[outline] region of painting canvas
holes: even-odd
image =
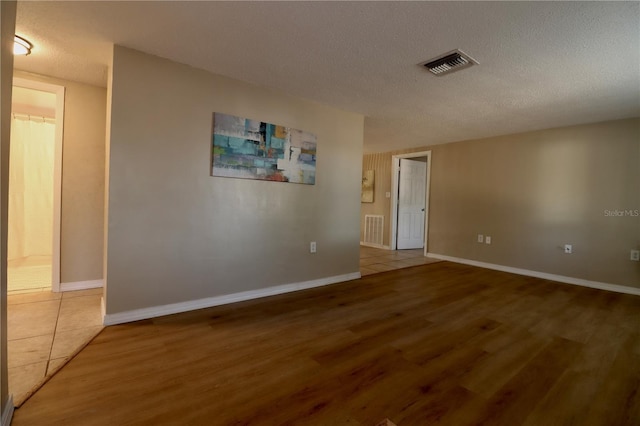
[[[213,113],[213,122],[211,175],[215,176],[297,183],[315,185],[317,137],[311,133],[265,122],[221,113]]]
[[[361,202],[368,203],[373,203],[374,199],[374,170],[367,170],[363,172],[362,181]]]

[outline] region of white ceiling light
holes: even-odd
[[[14,55],[22,55],[26,56],[30,54],[33,46],[30,42],[25,39],[15,35],[14,38],[14,46],[13,51]]]

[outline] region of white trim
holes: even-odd
[[[103,288],[103,279],[98,279],[100,280],[80,281],[64,283],[60,283],[60,291],[64,292],[67,291],[73,291],[90,289],[99,288]]]
[[[54,247],[52,259],[52,292],[60,291],[61,269],[61,216],[62,170],[64,123],[65,88],[59,85],[56,95],[56,142],[54,154],[54,193],[53,202],[54,206],[53,229],[53,247]]]
[[[65,87],[63,86],[36,81],[18,77],[13,77],[13,85],[20,87],[56,94],[55,129],[54,168],[53,203],[52,262],[52,280],[51,287],[53,292],[61,292],[60,281],[61,221],[62,165],[64,125],[64,115]]]
[[[5,410],[2,414],[1,422],[1,426],[10,426],[12,419],[14,411],[14,407],[12,395],[8,395],[7,401],[5,405]]]
[[[430,192],[430,178],[432,166],[431,167],[432,161],[431,151],[426,151],[428,152],[427,159],[427,175],[425,195],[425,215],[424,238],[424,248],[423,253],[425,257],[428,252],[428,244],[429,224],[429,220]]]
[[[336,283],[358,279],[361,277],[360,272],[353,273],[329,277],[313,280],[270,287],[262,289],[246,291],[232,294],[164,305],[132,310],[113,314],[104,314],[103,319],[103,325],[113,325],[157,317],[216,306],[265,297],[323,286]]]
[[[101,298],[101,315],[104,322],[104,319],[106,315],[106,304],[104,294]],[[104,326],[104,323],[103,324]]]
[[[390,216],[391,220],[390,227],[390,246],[391,250],[397,250],[397,207],[398,201],[399,179],[400,158],[392,155],[392,176],[391,193]]]
[[[391,219],[390,230],[390,250],[397,250],[397,211],[399,183],[398,179],[398,175],[400,167],[400,159],[416,158],[423,157],[427,157],[427,171],[425,193],[425,214],[424,237],[424,255],[426,256],[428,252],[428,236],[430,185],[431,164],[431,150],[427,151],[416,152],[405,154],[392,155],[392,185],[391,210],[390,215]]]
[[[494,264],[449,256],[433,253],[427,253],[428,257],[436,258],[442,260],[474,266],[527,276],[529,276],[563,283],[604,290],[640,296],[640,288],[631,287],[614,284],[600,282],[565,276],[530,270]]]
[[[390,250],[390,246],[386,245],[382,245],[370,243],[362,242],[361,240],[360,245],[363,246],[377,248],[381,249]]]

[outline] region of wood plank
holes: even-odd
[[[531,412],[565,371],[580,348],[580,345],[565,339],[555,338],[495,394],[489,399],[487,408],[478,420],[478,424],[495,425],[518,425],[523,423]]]
[[[512,330],[506,334],[510,339],[508,350],[501,350],[494,353],[490,353],[470,371],[461,378],[460,384],[464,387],[489,399],[493,395],[510,380],[536,356],[551,340],[529,333],[516,333]]]
[[[640,425],[640,357],[632,352],[634,336],[630,336],[615,358],[612,365],[607,374],[603,384],[597,388],[593,399],[588,409],[584,411],[584,416],[581,420],[583,425],[598,425],[607,423],[613,425]]]

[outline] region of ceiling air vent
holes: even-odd
[[[453,50],[428,61],[420,64],[432,73],[439,76],[451,73],[471,66],[478,63],[478,62],[460,50]]]

